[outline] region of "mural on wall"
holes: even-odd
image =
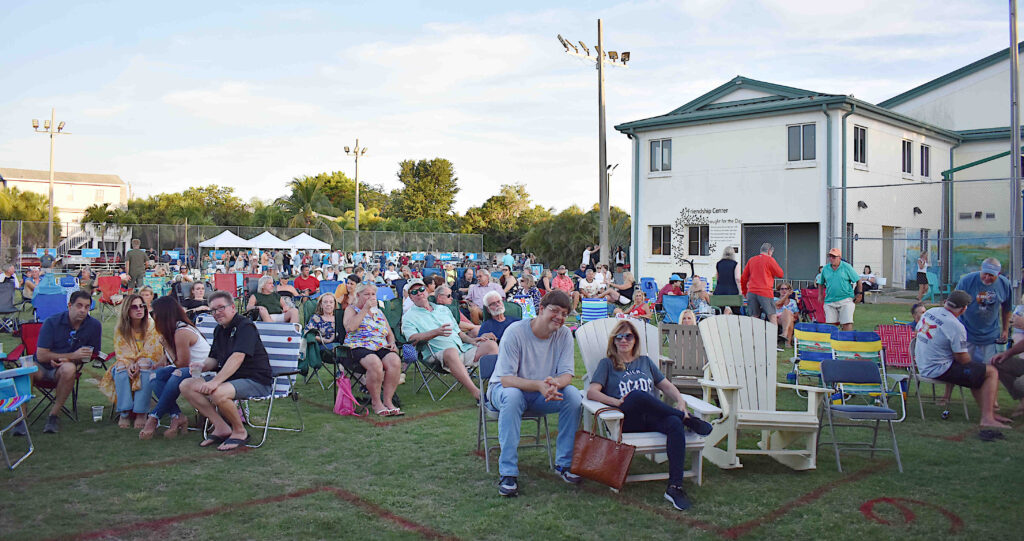
[[[914,229],[908,228],[906,231],[906,278],[907,282],[906,287],[911,288],[916,286],[917,262],[921,254],[922,240],[922,230],[927,235],[930,230]],[[928,235],[927,247],[928,253],[928,272],[933,272],[940,276],[939,248],[937,240]]]
[[[950,277],[952,282],[956,283],[961,275],[979,270],[981,261],[988,257],[994,257],[1000,260],[1005,266],[1009,260],[1011,246],[1008,233],[997,234],[993,233],[960,233],[954,235],[951,244],[952,261]],[[1004,268],[1004,275],[1008,269]]]
[[[673,225],[672,232],[672,252],[676,263],[683,264],[699,254],[690,254],[689,227],[707,226],[707,255],[717,260],[722,254],[725,248],[729,246],[739,247],[741,235],[741,220],[728,216],[729,208],[704,208],[696,209],[683,207]]]

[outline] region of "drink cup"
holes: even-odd
[[[103,418],[104,406],[100,405],[98,406],[92,406],[92,418],[93,422],[100,422]]]
[[[203,363],[199,362],[192,362],[189,366],[191,377],[200,378],[202,373]]]
[[[91,359],[93,354],[94,348],[90,346],[83,346],[83,350],[84,349],[88,351],[88,357],[83,360],[87,360]]]

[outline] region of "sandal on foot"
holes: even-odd
[[[381,417],[387,417],[392,416],[392,410],[388,408],[382,408],[382,409],[375,411],[375,414]]]
[[[245,446],[250,440],[251,436],[247,434],[244,439],[236,438],[228,438],[223,441],[222,445],[217,448],[217,450],[223,452],[232,451],[240,448]],[[233,445],[233,447],[228,448],[224,448],[223,445]]]
[[[159,421],[153,417],[148,417],[144,426],[139,433],[140,440],[148,440],[152,438],[155,432],[159,425]]]
[[[126,429],[131,428],[131,421],[128,416],[120,416],[118,422],[118,427],[122,429]]]
[[[388,410],[388,416],[402,416],[406,414],[401,410],[401,409],[396,407],[397,408],[392,408]]]
[[[221,444],[225,442],[228,438],[211,434],[198,444],[201,447],[208,447]]]
[[[183,415],[172,419],[168,430],[164,432],[164,438],[174,438],[179,434],[183,435],[187,434],[189,425],[188,418]]]

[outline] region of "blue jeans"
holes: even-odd
[[[176,417],[180,415],[181,411],[176,402],[180,394],[179,387],[180,382],[190,376],[188,367],[180,368],[169,366],[157,369],[151,383],[151,389],[156,395],[158,400],[156,405],[148,414],[158,419],[166,414]]]
[[[123,415],[127,415],[129,411],[136,413],[144,413],[148,410],[150,398],[152,394],[150,383],[154,370],[140,370],[141,388],[137,391],[131,391],[131,381],[127,369],[115,368],[113,372],[113,376],[117,398],[117,411]]]
[[[633,391],[628,394],[620,408],[624,415],[622,432],[640,432],[655,431],[667,435],[667,452],[669,464],[669,484],[678,485],[682,483],[685,470],[685,437],[683,421],[685,414],[660,400],[649,393],[641,391]]]
[[[581,413],[581,394],[574,386],[566,386],[560,390],[563,396],[562,401],[546,401],[540,392],[526,392],[516,388],[503,388],[500,383],[492,383],[488,390],[491,404],[498,410],[498,432],[500,448],[499,476],[518,476],[518,451],[523,413],[558,413],[558,432],[556,442],[555,464],[567,468],[571,466],[575,435],[579,425]]]

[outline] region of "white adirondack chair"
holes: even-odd
[[[737,454],[766,455],[795,470],[815,469],[816,465],[817,432],[819,425],[818,411],[821,398],[827,390],[823,388],[777,383],[777,325],[758,319],[734,315],[722,315],[705,319],[698,324],[708,360],[707,373],[711,378],[700,380],[706,389],[715,389],[724,413],[708,437],[704,457],[724,470],[743,467]],[[807,392],[807,407],[805,411],[779,411],[776,407],[776,390],[780,387]],[[756,449],[737,449],[740,430],[760,430],[762,435]],[[716,446],[724,439],[726,443],[725,450]]]
[[[590,322],[577,329],[576,338],[587,372],[584,380],[583,397],[590,383],[591,376],[606,353],[608,338],[611,332],[622,319],[616,318],[605,318]],[[656,462],[663,462],[668,459],[665,455],[667,439],[664,434],[657,432],[622,433],[622,442],[636,446],[636,453],[645,455]],[[660,349],[660,335],[657,327],[640,320],[629,319],[638,330],[640,353],[657,360]],[[686,446],[687,452],[692,454],[690,468],[683,477],[695,478],[698,485],[702,484],[702,452],[705,446],[705,438],[687,431]],[[624,416],[620,411],[608,411],[601,414],[599,420],[610,438],[618,438]],[[723,412],[720,408],[690,395],[682,394],[688,406],[695,414],[702,416],[717,415]],[[592,426],[595,413],[606,405],[584,398],[582,404],[584,411],[583,420],[586,428]],[[668,471],[664,473],[627,475],[626,482],[631,482],[668,479]]]

